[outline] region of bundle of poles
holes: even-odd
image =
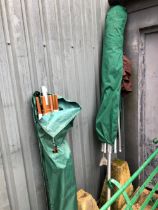
[[[58,102],[58,98],[56,94],[48,94],[47,92],[47,88],[44,86],[42,86],[41,96],[40,97],[36,97],[36,104],[38,112],[38,116],[40,120],[42,117],[42,116],[54,111],[55,112],[59,110]]]

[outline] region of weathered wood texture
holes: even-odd
[[[34,91],[39,89],[41,85],[46,85],[52,91],[54,91],[65,97],[78,102],[82,107],[82,112],[75,122],[73,128],[68,136],[74,157],[76,175],[78,188],[83,188],[94,195],[96,197],[98,192],[100,175],[99,162],[99,154],[100,145],[96,139],[94,127],[94,122],[99,101],[99,81],[100,61],[102,38],[102,30],[107,7],[107,1],[94,0],[0,0],[0,107],[0,210],[46,210],[46,202],[39,155],[38,144],[35,134],[33,123],[31,105],[31,96]]]

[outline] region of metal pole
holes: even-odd
[[[107,144],[106,143],[102,143],[101,146],[101,153],[102,151],[105,155],[107,152]]]
[[[122,142],[121,137],[121,131],[120,118],[120,113],[119,111],[118,120],[118,132],[119,146],[119,152],[122,152],[122,143],[121,140]]]
[[[115,139],[114,148],[114,154],[117,154],[117,138]]]
[[[107,149],[107,144],[105,142],[103,145],[103,150],[105,151],[103,151],[106,155]]]
[[[112,150],[112,146],[109,144],[108,143],[107,150],[107,162],[108,160],[107,169],[107,181],[111,179],[111,162]],[[111,197],[111,190],[108,186],[107,188],[107,201],[109,201]],[[112,208],[110,207],[107,209],[109,210]]]

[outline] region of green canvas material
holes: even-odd
[[[53,112],[43,116],[39,121],[36,105],[36,96],[39,96],[41,94],[38,92],[34,92],[32,99],[33,117],[39,144],[41,159],[47,195],[48,200],[48,204],[49,210],[77,210],[77,202],[76,193],[77,193],[75,176],[74,169],[74,165],[72,155],[68,144],[65,138],[69,128],[73,126],[73,121],[76,116],[80,111],[80,107],[77,103],[68,101],[61,97],[58,99],[59,103],[59,112]],[[53,148],[55,144],[58,149],[58,153],[53,153]]]
[[[104,37],[103,46],[102,69],[101,78],[102,78],[101,85],[101,104],[97,115],[96,122],[96,130],[99,138],[101,142],[106,143],[113,145],[116,138],[117,137],[118,119],[120,100],[121,83],[123,74],[123,54],[124,32],[125,26],[127,19],[127,13],[124,7],[118,5],[110,8],[107,14],[105,25]]]

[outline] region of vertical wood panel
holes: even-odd
[[[95,118],[100,96],[99,92],[100,62],[103,25],[107,7],[107,1],[87,0],[7,0],[8,1],[0,0],[1,5],[0,32],[0,44],[1,48],[0,67],[0,77],[1,115],[0,143],[1,141],[0,175],[3,188],[0,189],[0,193],[4,199],[0,201],[0,210],[6,209],[9,210],[46,210],[46,200],[39,154],[38,145],[33,125],[31,105],[31,100],[32,92],[40,88],[41,85],[46,85],[50,91],[54,91],[65,97],[78,102],[82,106],[82,111],[75,121],[73,129],[69,132],[68,137],[69,141],[74,157],[75,169],[78,188],[83,188],[97,197],[99,187],[100,167],[99,169],[100,146],[95,135]]]

